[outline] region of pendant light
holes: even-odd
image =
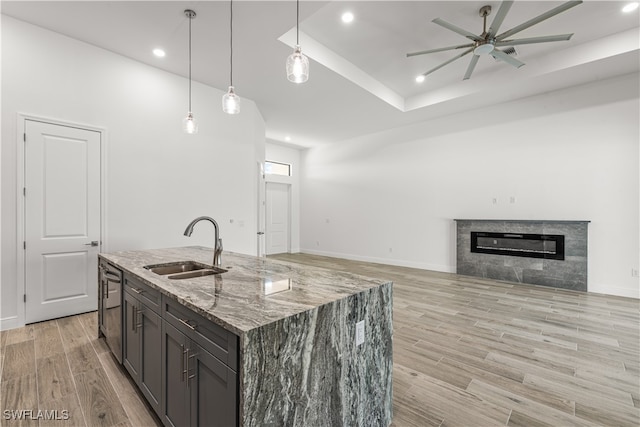
[[[191,64],[191,56],[192,52],[191,41],[191,26],[192,20],[196,17],[196,13],[193,10],[187,9],[183,11],[185,15],[189,20],[189,38],[188,42],[189,58],[189,98],[188,113],[186,117],[182,120],[183,126],[183,131],[189,134],[196,134],[198,131],[198,125],[193,115],[191,108],[191,93],[192,89]]]
[[[296,43],[294,51],[287,59],[286,65],[287,77],[289,81],[296,83],[303,83],[307,81],[309,76],[309,61],[307,57],[301,53],[301,48],[299,44],[299,0],[296,0],[297,13],[296,24]]]
[[[240,98],[236,95],[234,91],[233,80],[233,0],[230,0],[230,85],[227,93],[223,96],[222,100],[222,104],[223,112],[230,114],[238,114],[240,111]]]

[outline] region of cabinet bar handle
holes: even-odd
[[[136,323],[135,318],[136,320],[136,316],[135,312],[136,308],[135,306],[131,306],[132,308],[131,313],[132,311],[132,331],[134,332],[136,331],[135,326],[136,328]]]
[[[143,327],[143,310],[136,308],[136,316],[134,320],[136,323],[136,330],[139,328]]]
[[[143,289],[139,288],[132,288],[132,291],[136,293],[137,294],[141,294],[145,291]]]
[[[185,382],[188,374],[188,356],[189,348],[185,349],[184,345],[182,344],[181,343],[182,355],[182,374],[181,379],[182,377],[182,382]],[[187,365],[185,368],[185,358],[187,361]]]
[[[188,320],[185,320],[178,318],[178,321],[189,328],[190,329],[194,331],[196,330],[197,325],[191,325]]]
[[[189,368],[190,364],[190,359],[194,359],[197,355],[197,353],[192,353],[194,354],[189,355],[187,361],[187,368],[189,371],[190,372]],[[195,366],[193,375],[188,375],[187,378],[187,387],[191,386],[190,385],[190,381],[196,376],[195,373]]]

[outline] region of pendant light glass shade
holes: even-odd
[[[296,45],[294,52],[287,58],[286,68],[288,80],[295,83],[303,83],[307,81],[309,76],[309,61],[307,57],[302,54],[300,45]]]
[[[189,39],[188,43],[189,65],[189,93],[188,112],[187,116],[183,119],[182,124],[182,128],[185,133],[190,134],[196,134],[198,131],[198,125],[196,121],[193,116],[191,109],[191,89],[192,85],[191,70],[191,55],[192,51],[191,44],[191,24],[192,20],[196,17],[196,13],[193,10],[187,9],[183,11],[185,15],[189,20]]]
[[[222,107],[224,112],[230,114],[238,114],[240,111],[240,98],[235,94],[233,86],[229,86],[228,92],[223,96],[222,101]]]
[[[196,134],[198,131],[198,126],[197,122],[194,118],[192,112],[189,112],[182,122],[183,131],[186,133],[191,134]]]
[[[224,113],[231,114],[238,114],[240,111],[240,98],[236,95],[234,91],[233,80],[233,0],[231,0],[230,3],[230,85],[228,91],[222,98],[222,107]]]
[[[294,51],[287,59],[286,64],[287,79],[292,82],[297,83],[303,83],[307,81],[309,76],[309,61],[307,57],[302,54],[299,39],[299,0],[296,0],[296,43]]]

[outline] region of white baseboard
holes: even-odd
[[[13,329],[24,326],[25,325],[20,323],[17,316],[11,316],[13,317],[9,317],[0,319],[0,331],[6,330]]]
[[[596,285],[588,282],[588,293],[594,293],[624,297],[638,299],[640,299],[640,289],[638,288],[633,289],[613,286],[607,285]]]

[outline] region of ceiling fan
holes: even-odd
[[[582,3],[582,0],[572,0],[527,21],[505,32],[498,34],[499,29],[511,7],[515,1],[503,1],[500,6],[488,30],[486,24],[492,9],[489,5],[484,6],[478,11],[483,20],[483,34],[477,35],[458,27],[439,18],[435,18],[432,22],[457,33],[471,40],[472,43],[409,53],[405,56],[410,57],[437,52],[461,49],[466,49],[461,53],[422,74],[425,76],[461,58],[470,53],[474,53],[464,76],[463,80],[469,79],[474,70],[480,56],[488,54],[497,59],[519,68],[525,64],[519,60],[510,56],[499,48],[520,45],[570,40],[574,33],[517,39],[507,39],[511,36]]]

